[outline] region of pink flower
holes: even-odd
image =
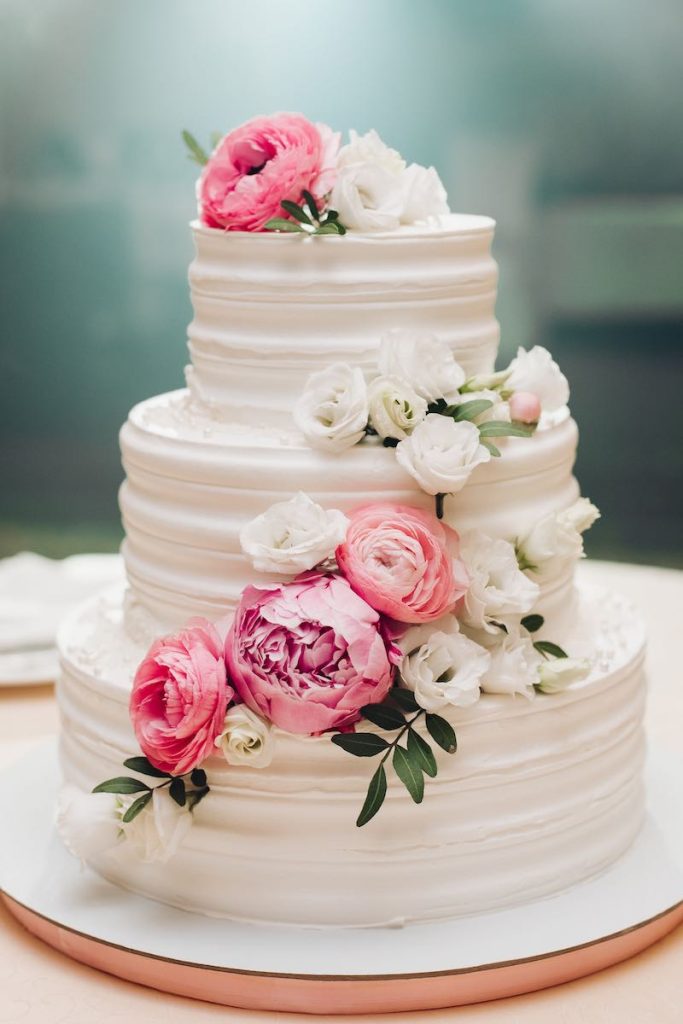
[[[266,117],[256,117],[226,135],[216,148],[205,167],[198,182],[198,198],[201,222],[208,226],[227,230],[260,231],[268,220],[277,216],[287,216],[280,205],[283,198],[300,204],[303,190],[310,191],[322,207],[336,179],[336,159],[340,136],[325,125],[312,123],[299,114],[281,113]]]
[[[509,399],[509,408],[511,419],[518,422],[529,424],[534,424],[538,422],[541,414],[541,402],[537,395],[530,392],[518,391],[512,394]]]
[[[248,707],[288,732],[313,736],[332,729],[343,729],[358,720],[361,706],[383,700],[392,684],[393,668],[401,654],[384,633],[382,618],[338,576],[308,572],[291,582],[260,588],[252,586],[245,588],[226,642],[225,655],[229,673],[240,697]]]
[[[452,609],[467,591],[469,579],[465,566],[459,559],[459,535],[430,513],[416,508],[388,503],[379,503],[361,507],[351,514],[345,541],[337,548],[336,556],[339,567],[357,593],[376,609],[401,622],[418,623],[433,621]]]
[[[214,626],[206,619],[194,618],[180,633],[155,641],[135,674],[129,707],[132,723],[141,749],[153,765],[174,775],[182,775],[190,771],[213,752],[214,740],[221,732],[228,704],[235,692],[227,683],[222,639]]]

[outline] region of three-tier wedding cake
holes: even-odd
[[[608,866],[630,845],[642,821],[643,632],[629,605],[610,593],[576,584],[583,532],[599,515],[572,477],[578,431],[568,411],[568,383],[545,348],[521,349],[506,369],[494,370],[500,331],[494,313],[497,267],[490,253],[495,223],[487,217],[451,214],[435,169],[409,165],[372,131],[341,145],[339,135],[296,114],[255,118],[218,141],[210,156],[186,133],[191,152],[201,166],[190,285],[193,306],[186,388],[136,405],[122,431],[126,591],[105,593],[69,620],[62,631],[60,832],[71,851],[122,887],[198,913],[249,921],[318,926],[382,926],[449,918],[527,901],[569,887]]]

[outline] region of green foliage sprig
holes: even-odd
[[[187,805],[191,812],[210,790],[205,771],[198,767],[183,776],[174,776],[157,768],[144,756],[136,756],[123,761],[124,767],[148,777],[166,780],[159,785],[151,786],[137,778],[122,776],[107,780],[94,787],[92,793],[110,793],[120,795],[141,794],[129,805],[122,818],[122,823],[126,824],[134,820],[151,801],[154,790],[168,787],[170,796],[181,808]]]
[[[390,756],[393,769],[415,803],[423,801],[425,776],[432,778],[437,775],[438,766],[432,747],[415,728],[416,721],[424,717],[426,729],[434,743],[449,754],[457,751],[457,740],[455,732],[448,721],[419,707],[412,691],[394,688],[385,702],[367,705],[361,709],[361,716],[384,731],[397,733],[391,741],[377,733],[336,733],[331,741],[356,757],[371,757],[382,754],[379,765],[372,777],[356,825],[362,827],[375,816],[383,804],[387,790],[386,764]],[[405,739],[405,746],[400,742]]]
[[[556,659],[563,659],[568,658],[567,652],[560,646],[553,642],[545,640],[538,640],[533,642],[533,647],[545,660]],[[543,616],[539,614],[530,614],[521,619],[521,626],[525,628],[528,632],[532,634],[538,631],[543,625],[545,620]],[[534,687],[538,690],[538,686]]]
[[[339,220],[339,215],[337,211],[330,209],[321,215],[315,199],[309,191],[303,189],[302,196],[304,201],[302,205],[289,200],[282,200],[280,204],[284,211],[290,215],[293,219],[282,217],[271,218],[264,226],[264,230],[293,233],[303,233],[315,235],[331,234],[344,235],[347,230]]]

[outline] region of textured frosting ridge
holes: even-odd
[[[500,331],[494,314],[498,270],[490,252],[495,223],[487,217],[452,215],[442,218],[438,227],[405,227],[393,232],[350,233],[342,238],[219,232],[192,224],[196,255],[188,272],[194,317],[188,329],[191,364],[186,375],[193,397],[238,422],[285,424],[309,373],[335,361],[349,361],[369,370],[374,364],[380,336],[395,326],[435,334],[450,345],[468,374],[491,371],[495,361]]]

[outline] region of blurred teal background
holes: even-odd
[[[520,344],[549,346],[572,382],[572,408],[583,432],[577,472],[585,491],[604,511],[588,542],[591,555],[682,565],[680,408],[683,358],[683,6],[680,0],[301,0],[192,0],[99,0],[0,0],[0,430],[1,434],[0,555],[26,547],[56,555],[87,549],[114,549],[120,538],[115,492],[121,477],[116,433],[131,404],[147,395],[181,386],[190,309],[186,280],[191,247],[187,223],[193,215],[195,166],[187,161],[178,134],[185,126],[204,140],[213,129],[227,130],[255,114],[291,108],[339,128],[376,129],[409,159],[438,166],[455,210],[492,214],[499,222],[495,248],[501,274],[499,305],[505,358]]]

